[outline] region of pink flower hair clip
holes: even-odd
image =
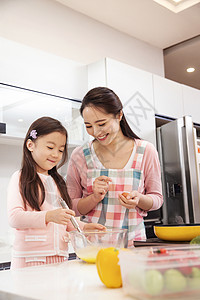
[[[38,138],[37,137],[37,131],[36,130],[32,130],[30,133],[30,137],[32,137],[34,139]]]

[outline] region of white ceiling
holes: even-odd
[[[163,49],[170,46],[200,34],[200,3],[193,6],[179,13],[174,13],[166,8],[157,3],[152,0],[76,0],[56,0],[59,2],[98,21],[110,26],[118,30],[131,36]]]
[[[175,13],[152,0],[69,0],[55,0],[83,14],[135,38],[139,39],[159,48],[164,49],[172,46],[176,44],[200,35],[200,2],[188,8],[177,13]],[[186,65],[190,66],[191,63],[200,69],[200,38],[195,40],[195,45],[193,46],[193,40],[184,45],[184,52],[181,46],[171,49],[166,62],[168,66],[167,78],[177,81],[181,83],[187,84],[200,89],[200,71],[196,71],[189,76],[190,82],[186,82],[188,74],[185,74],[185,69],[178,65],[176,67],[176,57]],[[183,2],[189,2],[193,3],[198,2],[193,0],[186,0]],[[176,69],[176,78],[171,78],[171,72],[173,76]],[[189,62],[192,57],[193,61]],[[194,62],[194,57],[196,58]]]

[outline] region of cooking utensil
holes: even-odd
[[[77,229],[81,236],[83,240],[84,244],[88,244],[91,245],[91,242],[85,237],[84,232],[80,229],[79,225],[74,216],[71,216],[70,220],[74,227]],[[62,208],[66,209],[70,209],[69,208],[65,201],[60,197],[59,200],[62,207]]]
[[[81,233],[82,231],[79,226],[79,225],[74,216],[73,217],[72,215],[70,220],[74,227]],[[66,209],[70,209],[69,208],[65,201],[61,198],[59,198],[60,203],[62,207],[62,208]]]
[[[200,235],[200,224],[181,224],[173,225],[170,224],[166,225],[158,225],[154,226],[154,232],[157,237],[162,240],[173,241],[190,241],[195,237],[199,235]]]

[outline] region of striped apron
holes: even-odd
[[[128,209],[121,205],[117,196],[125,191],[130,192],[134,190],[138,190],[141,183],[142,174],[141,167],[143,156],[147,142],[141,140],[137,146],[133,161],[132,168],[130,169],[100,169],[96,168],[92,155],[92,154],[89,142],[83,146],[83,151],[88,169],[87,172],[87,189],[89,194],[94,193],[92,188],[94,180],[98,177],[103,175],[109,177],[113,180],[109,185],[109,189],[105,196],[103,200],[97,204],[95,208],[90,211],[87,215],[81,217],[81,221],[88,222],[99,223],[106,226],[108,228],[126,228],[128,232],[128,245],[132,246],[134,240],[146,240],[145,228],[144,226],[143,217],[138,213],[136,209]]]

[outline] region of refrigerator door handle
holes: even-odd
[[[176,195],[175,192],[175,188],[174,184],[172,185],[172,189],[173,197],[177,196]]]
[[[167,182],[166,186],[167,194],[168,199],[170,196],[169,187],[169,183]]]

